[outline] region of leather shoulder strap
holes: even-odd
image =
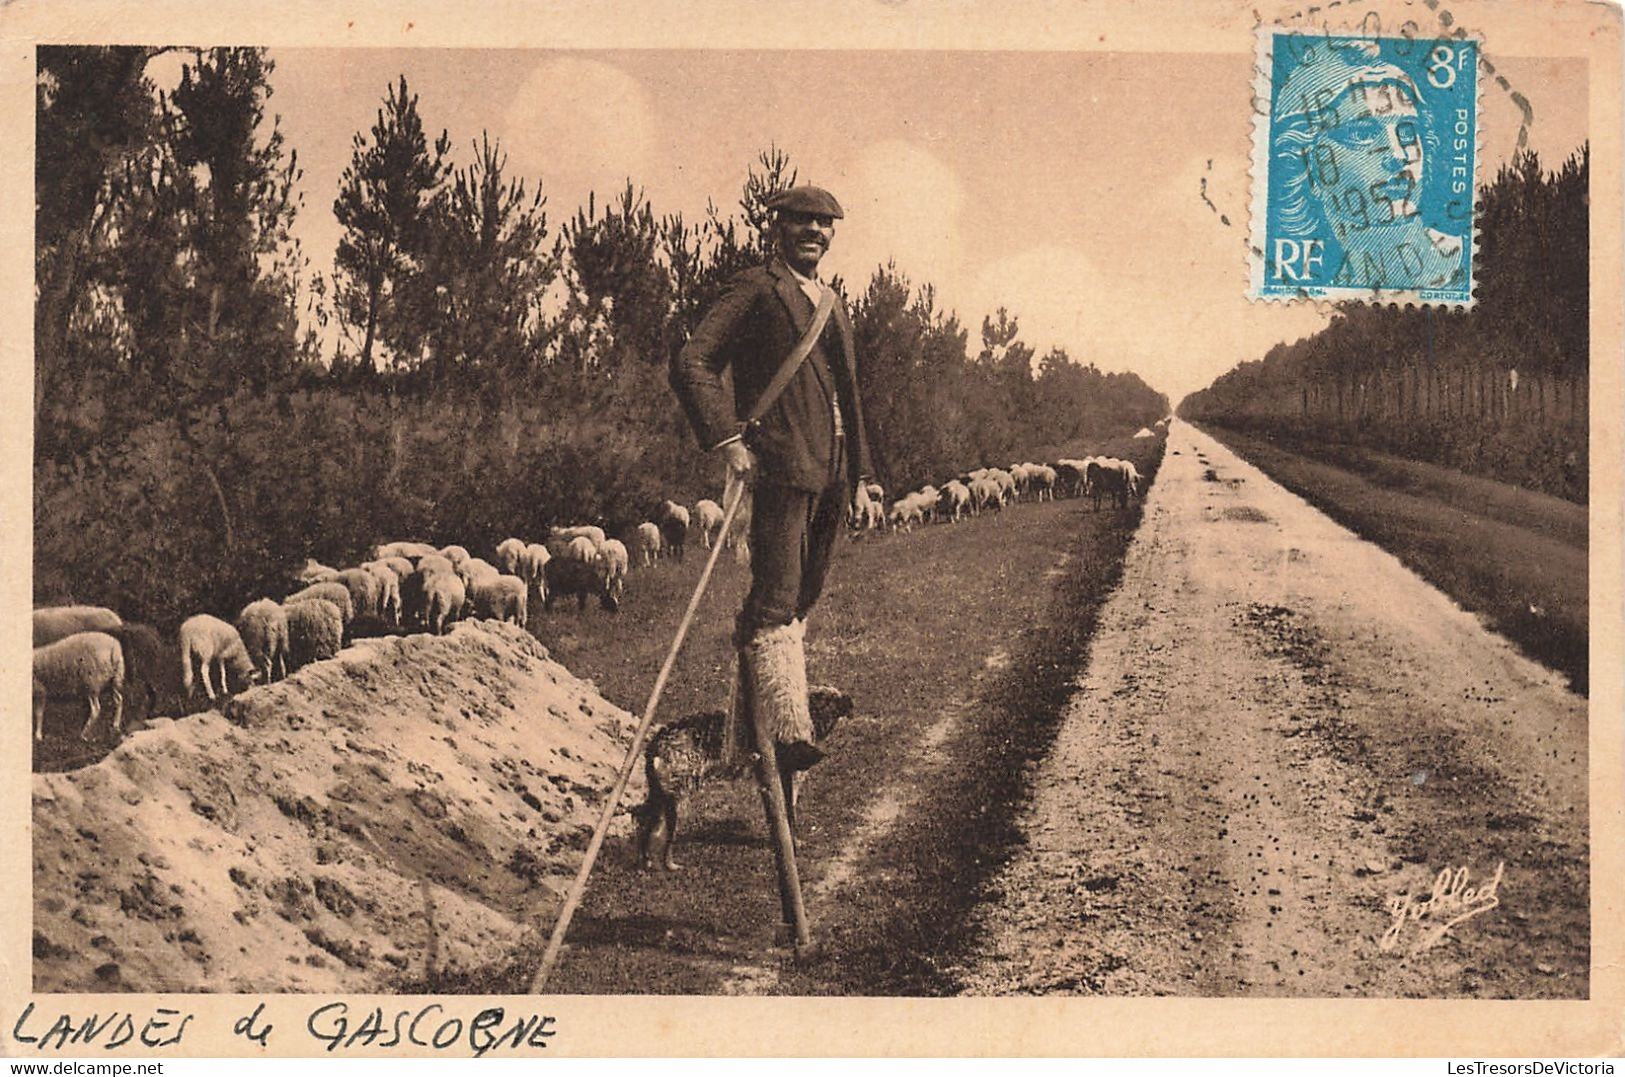
[[[835,297],[834,289],[826,286],[817,306],[808,329],[798,341],[754,405],[746,421],[750,424],[759,421],[787,386],[809,354],[823,330],[834,307]]]

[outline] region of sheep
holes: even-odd
[[[440,549],[437,553],[452,562],[454,566],[459,565],[471,557],[469,551],[461,545],[449,545]]]
[[[363,566],[377,575],[381,586],[379,601],[379,615],[385,625],[392,628],[400,626],[402,614],[401,577],[393,567],[385,563],[373,562]]]
[[[723,511],[717,503],[709,499],[702,499],[695,504],[693,512],[693,526],[698,530],[702,547],[707,550],[712,548],[723,519]]]
[[[258,672],[263,683],[271,683],[280,667],[282,678],[287,676],[288,620],[282,606],[267,598],[261,598],[245,606],[236,619],[236,627],[252,664]]]
[[[453,572],[432,572],[424,580],[426,609],[425,613],[427,629],[433,634],[442,635],[453,621],[459,618],[467,600],[467,591],[462,579]]]
[[[1003,504],[1001,487],[994,479],[985,477],[973,481],[969,487],[971,495],[973,512],[978,514],[985,509],[999,511]]]
[[[435,552],[420,559],[415,570],[401,581],[400,593],[401,607],[401,620],[403,624],[428,626],[427,612],[426,581],[432,575],[439,573],[456,576],[456,572],[452,562]]]
[[[323,564],[312,558],[307,557],[303,566],[291,575],[291,581],[298,586],[307,586],[314,583],[327,582],[337,577],[338,570]]]
[[[1079,461],[1061,459],[1055,464],[1056,478],[1055,485],[1065,496],[1072,497],[1082,496],[1086,488],[1086,465]]]
[[[377,545],[369,552],[372,560],[381,560],[399,557],[415,562],[425,556],[437,552],[435,547],[427,543],[412,541],[396,541]]]
[[[871,481],[866,484],[866,491],[870,500],[878,504],[884,503],[885,497],[885,491],[882,485],[876,482]]]
[[[957,480],[951,480],[944,485],[937,502],[942,512],[949,516],[950,522],[957,523],[962,515],[969,512],[972,504],[970,488]]]
[[[667,499],[661,505],[655,516],[655,520],[661,531],[664,547],[670,555],[679,561],[683,560],[686,543],[686,537],[690,522],[690,515],[687,508]]]
[[[89,740],[91,728],[102,714],[102,693],[111,689],[113,696],[113,733],[124,729],[124,648],[107,632],[77,632],[71,635],[34,649],[33,703],[34,707],[34,743],[38,744],[45,736],[45,704],[52,699],[84,699],[90,711],[79,731],[79,740]]]
[[[600,559],[600,546],[586,536],[578,536],[569,540],[562,550],[556,552],[553,560],[563,559],[580,561],[589,564],[596,564]]]
[[[576,526],[555,526],[550,528],[546,545],[553,556],[558,556],[575,538],[586,537],[595,548],[601,545],[607,536],[603,528],[595,525],[580,525]]]
[[[282,609],[285,616],[288,634],[288,665],[294,669],[335,656],[342,646],[343,618],[339,607],[328,599],[314,598],[283,604]]]
[[[510,622],[523,628],[527,623],[528,586],[520,577],[510,574],[504,574],[493,577],[481,577],[468,588],[474,610],[474,616]]]
[[[619,601],[611,589],[608,569],[606,565],[573,558],[555,557],[545,566],[547,591],[543,607],[550,610],[559,597],[574,595],[578,600],[578,611],[584,610],[589,596],[597,595],[603,608],[610,612],[618,611]]]
[[[165,642],[154,628],[146,624],[128,623],[102,630],[119,641],[122,649],[125,669],[124,694],[136,719],[150,718],[176,696],[178,687],[173,676],[173,647]]]
[[[382,627],[383,621],[381,606],[384,585],[376,573],[357,567],[343,569],[335,582],[341,585],[349,592],[352,612],[349,627],[352,637],[365,632],[372,634]]]
[[[80,632],[99,631],[122,624],[122,620],[116,612],[104,607],[78,605],[39,608],[33,611],[33,646],[40,647]]]
[[[495,564],[506,574],[521,576],[521,564],[528,546],[523,540],[511,537],[504,540],[495,548]]]
[[[655,561],[660,555],[663,543],[659,526],[652,522],[646,521],[637,526],[633,534],[632,547],[636,552],[636,558],[641,567],[652,567]]]
[[[629,552],[624,544],[616,539],[607,539],[600,549],[600,559],[607,569],[609,592],[618,604],[623,597],[625,580],[629,570],[630,562]]]
[[[283,605],[313,599],[324,599],[331,602],[339,609],[344,629],[347,631],[356,613],[349,588],[335,580],[309,586],[285,598]]]
[[[1091,461],[1086,472],[1086,486],[1093,499],[1094,509],[1098,511],[1103,494],[1109,494],[1116,507],[1126,508],[1132,489],[1127,463],[1112,458],[1099,458]]]
[[[544,544],[533,543],[527,545],[521,564],[523,571],[519,574],[538,590],[538,597],[545,598],[545,585],[544,568],[552,555]]]
[[[376,569],[381,568],[389,570],[398,580],[404,579],[416,570],[413,561],[400,555],[371,560],[363,563],[361,567],[369,569]]]
[[[238,631],[234,626],[209,614],[197,614],[183,622],[179,631],[183,695],[189,699],[192,693],[194,664],[200,671],[205,694],[212,701],[217,698],[212,682],[212,670],[219,668],[222,695],[230,693],[231,684],[228,674],[244,685],[252,682],[257,673]]]
[[[1030,479],[1030,485],[1037,501],[1053,500],[1058,474],[1055,468],[1043,464],[1033,465],[1029,473]]]

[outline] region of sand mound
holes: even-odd
[[[535,639],[513,626],[468,622],[444,637],[420,635],[364,641],[275,685],[247,691],[218,711],[153,722],[92,767],[33,777],[34,991],[384,992],[521,990],[583,851],[636,722],[558,664]]]

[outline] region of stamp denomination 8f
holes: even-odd
[[[1478,43],[1473,39],[1337,36],[1266,29],[1259,34],[1258,103],[1253,142],[1253,199],[1250,296],[1264,299],[1327,298],[1471,306],[1473,295],[1474,205],[1477,176]]]

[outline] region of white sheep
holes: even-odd
[[[104,632],[89,631],[77,633],[34,649],[32,686],[33,734],[35,743],[42,741],[44,708],[49,699],[85,699],[88,706],[88,717],[80,733],[81,739],[89,741],[90,732],[101,712],[101,694],[111,689],[114,709],[111,725],[115,732],[122,730],[125,667],[122,649],[118,640]]]
[[[232,625],[210,614],[197,614],[183,622],[179,631],[183,694],[189,698],[192,694],[194,665],[199,669],[206,695],[211,701],[217,698],[212,682],[212,671],[219,667],[221,694],[229,694],[231,685],[228,674],[244,685],[252,682],[256,672],[238,630]]]
[[[545,565],[552,555],[544,544],[532,543],[527,545],[522,563],[523,572],[519,573],[530,583],[538,588],[539,593],[545,597]]]
[[[343,626],[347,630],[356,613],[349,589],[336,580],[311,585],[285,598],[284,605],[312,599],[324,599],[333,603],[340,610]]]
[[[600,548],[600,558],[607,571],[607,577],[610,594],[618,603],[621,599],[630,564],[629,552],[624,544],[616,539],[608,539]]]
[[[587,536],[581,535],[572,538],[556,556],[568,559],[578,560],[588,564],[596,564],[600,559],[600,545]]]
[[[471,555],[467,549],[460,545],[449,545],[440,549],[438,553],[452,562],[456,566],[469,559]]]
[[[282,678],[287,676],[288,630],[287,616],[282,606],[266,597],[246,605],[236,618],[236,627],[250,659],[265,684],[276,678],[276,671],[280,669]]]
[[[444,634],[450,623],[460,617],[467,598],[465,585],[460,577],[453,572],[434,571],[427,575],[424,580],[426,626],[430,632],[438,635]]]
[[[574,526],[554,526],[549,529],[548,544],[551,549],[557,540],[566,544],[571,540],[577,537],[588,537],[595,545],[600,545],[607,537],[603,528],[595,525],[578,525]]]
[[[651,567],[656,559],[661,555],[662,541],[659,526],[652,522],[646,521],[637,526],[633,535],[633,547],[636,551],[638,563],[643,567]]]
[[[339,606],[326,599],[313,598],[284,604],[282,608],[285,616],[288,632],[288,662],[294,669],[300,668],[312,662],[333,657],[342,647],[343,619]]]
[[[33,611],[33,646],[40,647],[80,632],[98,631],[119,625],[123,620],[113,610],[97,606],[72,605],[37,609]]]
[[[690,522],[690,515],[687,508],[670,500],[665,500],[655,515],[655,520],[662,534],[663,548],[680,563],[683,559],[686,546],[686,537]]]
[[[474,608],[474,616],[502,621],[510,621],[522,628],[527,624],[528,585],[520,577],[510,574],[504,574],[491,577],[482,575],[468,588]]]
[[[358,567],[343,569],[335,580],[350,592],[353,613],[352,626],[358,621],[382,622],[381,603],[383,588],[382,582],[376,573]]]
[[[390,561],[373,561],[362,564],[361,568],[377,576],[379,587],[377,602],[377,614],[382,623],[389,627],[397,627],[401,624],[402,606],[401,581],[402,575],[395,564]],[[406,566],[408,576],[411,571],[410,564],[403,559],[393,559]]]
[[[312,558],[307,557],[303,566],[292,574],[291,579],[296,585],[305,586],[315,583],[330,581],[337,576],[339,570],[323,564]]]
[[[426,555],[437,553],[436,548],[427,543],[412,541],[396,541],[376,545],[371,552],[371,559],[378,560],[401,557],[414,562]]]
[[[699,532],[702,548],[709,550],[714,543],[723,519],[723,510],[714,500],[702,499],[695,503],[693,514],[693,524]]]
[[[528,545],[521,539],[511,537],[504,540],[496,547],[495,562],[503,573],[522,577],[521,566]]]

